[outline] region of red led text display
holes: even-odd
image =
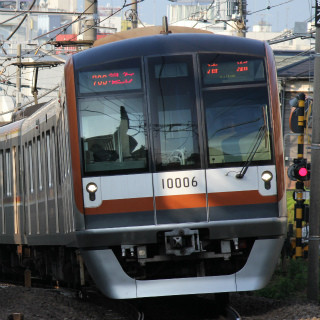
[[[237,64],[237,68],[236,72],[245,72],[249,71],[248,62],[249,61],[238,61]]]
[[[102,74],[99,73],[97,74],[92,75],[93,86],[111,86],[115,85],[115,86],[119,85],[128,84],[132,83],[134,79],[135,73],[122,72],[121,74],[117,72],[116,73]]]
[[[115,91],[134,90],[141,88],[140,68],[127,68],[129,69],[113,70],[108,70],[84,72],[80,72],[79,78],[80,82],[80,93],[101,92]]]
[[[202,63],[202,71],[203,81],[205,85],[222,84],[227,83],[242,82],[246,82],[261,81],[265,79],[264,73],[264,69],[263,60],[259,59],[250,60],[248,59],[243,59],[228,61],[218,58],[213,62]]]
[[[218,75],[218,77],[222,77],[231,78],[235,78],[237,77],[237,73],[242,72],[249,72],[249,68],[248,61],[236,61],[236,62],[225,64],[227,63],[211,63],[207,65],[207,72],[205,72],[209,75]]]

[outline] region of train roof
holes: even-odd
[[[153,26],[149,27],[132,29],[116,33],[102,38],[95,41],[93,45],[95,47],[105,44],[118,41],[123,40],[142,37],[155,35],[160,34],[164,34],[166,33],[161,26]],[[180,33],[202,33],[211,34],[213,33],[206,30],[197,29],[195,28],[176,26],[170,26],[167,32],[171,34]]]
[[[215,52],[235,54],[242,54],[260,56],[266,56],[266,43],[258,40],[230,36],[218,35],[207,32],[198,32],[197,29],[187,28],[180,29],[181,33],[160,33],[161,28],[153,27],[152,32],[138,31],[143,29],[138,29],[131,33],[120,33],[109,42],[101,43],[92,48],[76,54],[72,56],[74,64],[75,70],[87,67],[91,65],[103,64],[109,61],[136,57],[179,54],[198,52]]]
[[[14,136],[18,136],[22,125],[24,120],[20,120],[18,121],[9,123],[1,127],[0,128],[0,141],[6,140]]]

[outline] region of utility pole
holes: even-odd
[[[18,110],[20,108],[21,104],[21,68],[18,64],[17,68],[16,81],[16,110]],[[18,44],[17,47],[17,63],[20,64],[21,64],[21,44]]]
[[[97,19],[97,0],[84,0],[85,13],[89,15],[89,18],[85,20],[84,27],[86,31],[83,34],[83,40],[91,40],[95,41],[96,39],[96,33],[95,22]]]
[[[137,0],[132,0],[132,28],[134,29],[138,27],[138,13],[137,4]]]
[[[236,22],[237,31],[237,35],[240,37],[246,37],[246,0],[238,0],[238,4],[239,18]]]
[[[315,8],[315,22],[316,30],[314,68],[313,105],[313,116],[311,152],[311,174],[310,197],[309,229],[308,272],[308,281],[307,296],[309,300],[318,302],[319,288],[319,242],[320,236],[319,223],[320,201],[319,193],[320,191],[320,168],[319,164],[320,158],[320,125],[319,127],[320,119],[320,0],[315,0],[316,3]]]

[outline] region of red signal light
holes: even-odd
[[[298,174],[302,177],[306,177],[308,175],[308,171],[307,168],[303,167],[302,167],[300,168],[299,169]]]
[[[291,180],[295,181],[299,180],[302,181],[306,181],[310,180],[311,163],[309,163],[308,164],[307,159],[302,158],[304,159],[294,159],[294,163],[288,167],[288,176]]]

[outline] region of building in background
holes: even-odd
[[[26,14],[25,20],[9,41],[6,40],[13,32],[24,15],[15,18],[17,7],[23,10],[28,10],[33,0],[0,0],[0,22],[8,21],[0,25],[0,42],[2,50],[0,50],[0,86],[0,96],[9,96],[15,99],[16,93],[16,79],[17,67],[10,66],[9,59],[16,62],[17,52],[17,44],[22,44],[22,55],[25,61],[67,59],[67,55],[76,51],[76,47],[72,45],[65,47],[56,48],[45,43],[52,40],[64,41],[73,40],[81,40],[84,27],[84,21],[87,17],[83,16],[74,23],[80,14],[77,10],[78,0],[37,0],[33,8],[39,14]],[[186,0],[171,1],[168,6],[169,24],[185,26],[208,30],[217,34],[232,35],[237,35],[239,30],[238,22],[240,18],[246,23],[246,0],[200,0],[196,1]],[[311,29],[311,24],[297,22],[294,29],[281,32],[273,32],[270,25],[262,20],[245,32],[246,37],[270,42],[275,54],[278,68],[286,68],[307,58],[302,52],[311,52],[314,45],[314,40],[308,36]],[[98,7],[97,28],[97,39],[122,30],[126,30],[132,27],[130,19],[130,7],[121,10],[108,4]],[[50,69],[39,69],[39,96],[50,89],[58,85],[63,73],[63,65]],[[22,76],[21,94],[23,103],[33,99],[30,87],[33,77],[33,71],[22,69]],[[302,87],[291,78],[282,77],[279,83],[284,97],[283,103],[287,103],[287,98],[299,91]],[[43,98],[40,102],[47,101],[55,96],[57,92],[53,92]],[[35,56],[35,51],[41,45],[41,49]],[[309,82],[313,80],[310,73]],[[142,22],[138,25],[142,27]],[[306,78],[302,81],[307,82]],[[50,77],[47,76],[50,71]],[[282,86],[289,83],[290,85]]]

